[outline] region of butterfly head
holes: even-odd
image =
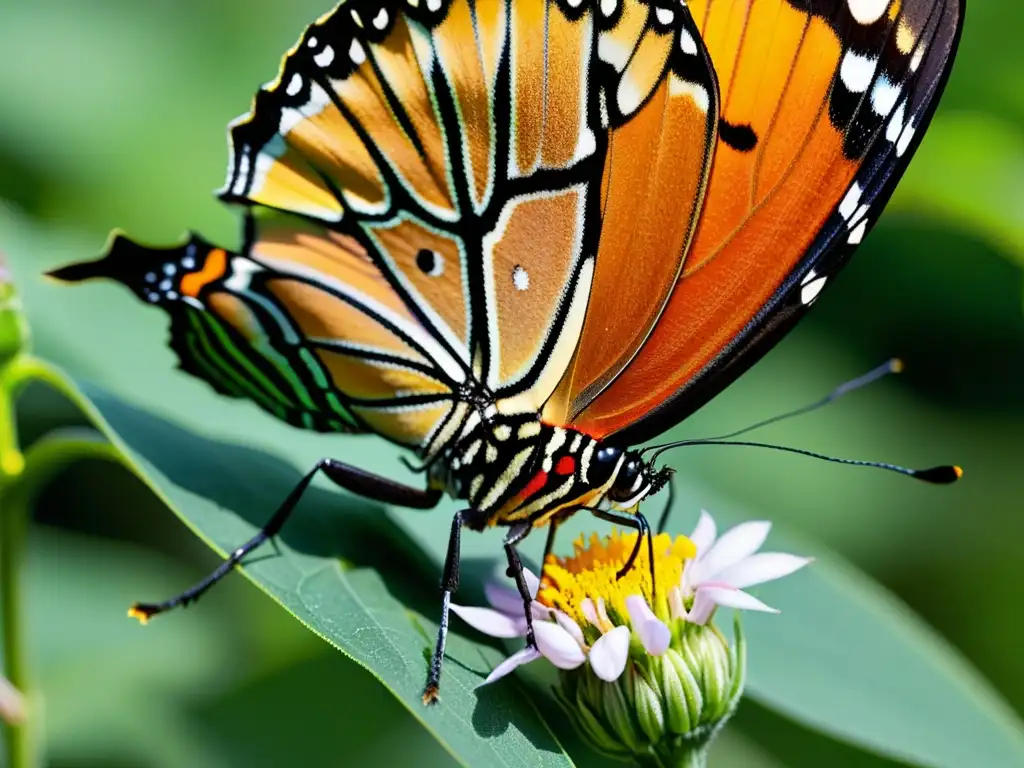
[[[641,501],[661,489],[668,482],[673,470],[666,468],[657,470],[636,451],[624,450],[616,446],[606,445],[595,451],[591,479],[597,486],[610,483],[604,497],[613,507],[625,510],[632,509]]]

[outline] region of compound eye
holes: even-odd
[[[644,465],[640,457],[634,456],[627,459],[617,476],[615,483],[608,495],[611,500],[616,501],[628,500],[639,488]]]
[[[616,447],[605,446],[596,450],[591,461],[588,475],[588,479],[593,486],[597,487],[605,484],[611,477],[622,454],[622,450]]]

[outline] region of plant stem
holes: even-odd
[[[2,621],[3,655],[5,675],[12,685],[26,697],[28,711],[23,721],[7,726],[5,742],[7,755],[7,765],[11,768],[32,768],[37,764],[38,758],[33,736],[35,726],[32,710],[31,682],[28,671],[27,652],[27,637],[23,601],[22,575],[28,530],[28,509],[9,493],[12,483],[16,482],[24,467],[24,461],[19,450],[13,411],[13,396],[7,387],[0,387],[0,617]]]
[[[28,712],[23,722],[6,726],[5,740],[7,759],[6,764],[12,768],[31,768],[38,764],[33,736],[34,723],[31,689],[27,658],[27,637],[23,601],[22,574],[27,535],[27,510],[8,503],[7,495],[0,495],[0,586],[0,610],[2,610],[3,654],[5,675],[13,686],[25,696],[28,703]]]
[[[29,668],[27,631],[23,601],[24,590],[22,581],[30,514],[39,491],[58,470],[70,463],[85,458],[121,459],[119,452],[93,430],[72,429],[58,430],[33,444],[24,457],[20,451],[14,412],[14,402],[18,392],[29,381],[38,380],[59,391],[85,410],[87,403],[59,372],[31,356],[22,353],[0,368],[0,614],[4,671],[8,680],[26,699],[26,716],[21,722],[8,724],[5,730],[6,765],[10,768],[34,768],[41,764],[40,738],[42,731],[37,698],[34,694]]]

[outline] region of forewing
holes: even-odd
[[[712,160],[718,117],[718,90],[711,62],[699,40],[699,31],[685,5],[669,3],[662,6],[629,0],[620,4],[616,15],[601,32],[597,48],[607,115],[607,152],[602,176],[601,231],[589,310],[572,364],[545,409],[545,419],[563,425],[595,399],[633,358],[658,320],[679,275],[701,211]]]
[[[719,76],[722,120],[704,209],[679,281],[646,344],[625,371],[593,403],[572,415],[572,424],[590,433],[630,444],[656,435],[700,407],[767,351],[799,319],[870,229],[906,166],[932,114],[951,67],[964,10],[961,0],[748,0],[697,0],[689,3]]]

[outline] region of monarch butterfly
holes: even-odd
[[[226,395],[246,397],[295,426],[328,432],[375,433],[417,454],[426,489],[415,489],[336,460],[324,459],[305,476],[263,530],[205,580],[173,600],[134,608],[141,619],[195,599],[280,528],[318,471],[347,490],[387,503],[428,509],[446,492],[467,505],[454,517],[442,582],[442,617],[423,702],[437,700],[451,596],[458,586],[460,530],[506,525],[505,554],[526,605],[531,601],[515,546],[536,527],[549,526],[548,550],[559,523],[581,508],[644,533],[650,528],[637,505],[667,485],[671,472],[631,448],[676,424],[712,398],[763,355],[806,312],[877,219],[929,122],[951,66],[962,23],[962,0],[403,0],[345,0],[306,29],[274,80],[258,92],[251,112],[230,126],[230,166],[221,198],[244,211],[244,246],[235,254],[194,236],[175,248],[151,249],[116,235],[102,260],[60,268],[53,274],[67,281],[111,277],[171,316],[171,340],[182,367]],[[937,483],[954,479],[953,467],[905,472]]]

